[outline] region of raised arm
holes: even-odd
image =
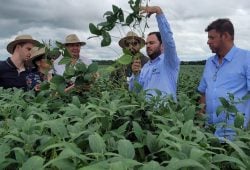
[[[165,58],[164,57],[164,62],[169,66],[173,68],[177,68],[179,64],[179,59],[177,55],[175,43],[173,38],[173,34],[171,30],[170,26],[162,10],[159,6],[150,6],[146,7],[141,7],[142,13],[147,13],[147,16],[149,16],[155,13],[158,25],[162,40],[163,50]]]

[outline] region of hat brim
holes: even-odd
[[[46,58],[49,58],[55,60],[61,55],[60,51],[49,51],[47,55],[45,56],[49,56]],[[43,48],[40,49],[36,52],[38,53],[36,53],[32,56],[31,57],[29,60],[32,61],[41,56],[41,55],[45,55],[45,49]]]
[[[86,42],[72,42],[70,43],[64,43],[65,46],[69,44],[73,44],[78,43],[82,46],[86,45]]]
[[[135,36],[129,36],[122,38],[119,42],[119,46],[123,48],[127,47],[125,45],[125,41],[129,39],[135,39],[139,41],[141,48],[145,46],[145,40],[139,37]]]
[[[18,44],[23,43],[31,43],[35,45],[35,46],[39,44],[40,42],[36,40],[30,39],[22,39],[20,40],[15,40],[11,42],[7,45],[7,51],[11,54],[13,54],[15,46]]]

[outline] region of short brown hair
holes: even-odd
[[[220,18],[222,19],[218,19],[209,24],[205,30],[207,32],[211,30],[215,29],[217,32],[222,33],[228,32],[230,34],[228,35],[232,35],[231,36],[234,41],[234,27],[231,21],[227,18]]]

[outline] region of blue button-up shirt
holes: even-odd
[[[200,92],[205,94],[206,100],[206,112],[208,115],[208,124],[216,124],[220,123],[225,122],[226,118],[226,114],[224,113],[219,114],[219,116],[216,115],[216,111],[217,107],[221,105],[219,97],[223,97],[228,99],[228,93],[232,93],[235,97],[236,100],[240,99],[244,96],[249,93],[250,89],[250,52],[245,50],[240,49],[234,46],[223,59],[221,64],[219,64],[219,60],[217,55],[212,57],[207,60],[202,79],[199,85],[198,89]],[[244,125],[246,127],[250,119],[250,100],[249,100],[242,103],[235,105],[239,111],[243,113],[245,118]],[[217,126],[215,133],[216,136],[221,137],[226,137],[235,133],[229,128],[224,129],[220,127],[222,126]],[[233,125],[235,114],[230,114],[229,120],[227,120],[228,125]]]
[[[134,86],[134,81],[137,80],[144,90],[147,90],[147,94],[155,96],[156,94],[155,89],[160,90],[163,95],[172,95],[175,99],[176,97],[177,81],[178,77],[180,61],[177,55],[175,43],[173,38],[173,34],[168,23],[164,14],[157,14],[156,17],[158,24],[159,30],[161,35],[163,47],[165,52],[153,60],[148,61],[143,67],[139,75],[136,78],[134,75],[130,78],[129,85],[130,90],[133,90]]]

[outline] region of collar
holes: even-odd
[[[159,60],[161,60],[164,56],[162,53],[161,55],[152,60],[150,60],[151,65],[152,64],[155,63]]]
[[[6,62],[11,68],[16,69],[17,69],[16,65],[13,63],[10,57],[8,57],[6,61]]]
[[[223,59],[224,62],[225,60],[229,62],[233,61],[232,60],[235,56],[235,54],[238,48],[234,45],[230,50],[225,56]],[[214,64],[215,62],[215,64],[218,63],[219,63],[219,59],[218,55],[215,55],[212,60]]]

